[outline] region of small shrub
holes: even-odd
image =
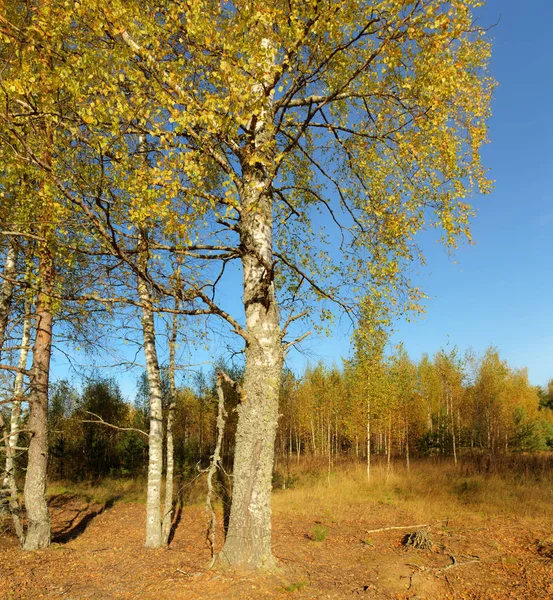
[[[322,542],[326,539],[328,532],[328,528],[320,524],[316,524],[312,530],[311,540],[315,542]]]
[[[286,586],[284,586],[284,590],[289,593],[292,593],[296,591],[300,591],[305,588],[308,584],[308,582],[306,581],[300,581],[298,582],[292,583]]]

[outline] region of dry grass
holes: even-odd
[[[273,502],[276,512],[312,515],[314,510],[320,514],[340,521],[354,508],[357,513],[364,505],[368,514],[374,504],[387,505],[407,512],[422,523],[429,518],[446,520],[457,516],[483,518],[494,516],[514,516],[518,518],[549,519],[553,518],[553,472],[543,468],[543,463],[530,456],[523,471],[527,475],[520,477],[520,468],[515,469],[506,459],[502,464],[503,468],[481,469],[476,461],[469,457],[455,466],[452,461],[424,459],[413,461],[409,472],[401,465],[394,465],[387,477],[385,464],[374,464],[371,473],[371,481],[367,482],[366,467],[359,463],[345,462],[335,465],[328,476],[323,465],[311,459],[289,466],[290,481],[294,481],[294,488],[275,493]],[[518,457],[522,465],[525,459]]]

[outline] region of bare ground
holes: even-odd
[[[32,600],[40,598],[115,600],[131,599],[164,600],[284,598],[450,599],[553,599],[553,563],[542,543],[552,535],[548,522],[528,515],[488,516],[481,513],[456,512],[451,518],[441,519],[443,512],[434,510],[435,514],[426,518],[434,544],[430,551],[403,548],[401,540],[409,530],[390,530],[368,534],[368,530],[384,527],[420,524],[420,509],[377,502],[342,503],[337,511],[311,503],[300,510],[277,497],[273,527],[275,552],[280,569],[270,576],[216,570],[204,571],[210,557],[205,541],[206,516],[201,506],[184,506],[169,549],[148,550],[143,547],[144,504],[121,502],[86,502],[80,497],[66,493],[51,497],[50,504],[55,542],[47,551],[21,552],[15,539],[5,533],[0,539],[0,600]],[[327,536],[321,541],[313,541],[316,525]]]

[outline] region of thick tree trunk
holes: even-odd
[[[54,268],[53,257],[49,248],[43,246],[39,253],[39,273],[41,288],[37,296],[36,313],[36,336],[34,348],[30,387],[31,392],[29,400],[30,410],[28,425],[31,437],[28,452],[28,464],[24,490],[24,494],[28,525],[24,548],[28,550],[34,550],[47,547],[50,543],[50,522],[46,497],[48,447],[47,415],[48,407],[48,396],[53,320],[50,293],[54,276]]]
[[[274,561],[271,550],[271,498],[274,445],[277,426],[279,389],[282,364],[282,353],[275,306],[269,310],[275,315],[270,319],[278,335],[268,335],[271,327],[265,327],[267,320],[262,318],[253,328],[259,335],[247,346],[242,402],[238,408],[239,418],[237,427],[234,466],[233,494],[228,534],[220,557],[229,564],[257,568],[272,568]]]
[[[149,438],[149,455],[146,510],[146,532],[145,547],[159,548],[163,546],[161,510],[161,487],[163,463],[163,433],[162,410],[162,394],[160,374],[156,345],[155,329],[152,302],[146,281],[140,276],[138,282],[138,293],[142,309],[143,341],[149,391],[150,417]],[[140,236],[139,260],[142,273],[147,273],[148,253],[146,234],[141,231]]]
[[[244,303],[246,318],[246,359],[242,401],[238,408],[238,420],[235,451],[233,495],[228,533],[221,555],[222,560],[231,564],[254,568],[270,568],[275,564],[271,549],[271,496],[275,438],[277,428],[279,395],[283,357],[281,334],[274,290],[272,256],[272,203],[263,166],[249,166],[250,160],[244,162],[244,182],[241,224],[241,241],[245,250],[242,260],[244,283]]]

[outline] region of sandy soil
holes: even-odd
[[[432,523],[430,531],[434,544],[432,550],[405,549],[401,541],[408,530],[390,530],[368,534],[367,530],[394,525],[418,524],[409,513],[397,507],[377,504],[352,507],[338,517],[314,510],[308,517],[277,508],[274,519],[274,552],[279,562],[279,571],[270,575],[225,572],[217,569],[205,571],[210,555],[205,540],[206,517],[202,507],[185,507],[180,515],[170,549],[148,550],[143,547],[144,505],[121,502],[105,505],[84,502],[81,498],[65,494],[50,500],[55,543],[47,551],[21,552],[15,539],[4,533],[0,539],[0,600],[34,600],[40,598],[115,600],[131,599],[160,600],[290,598],[445,599],[553,599],[553,563],[537,542],[548,537],[547,523],[534,522],[529,529],[528,520],[479,517]],[[313,529],[318,524],[327,531],[324,541],[313,541]]]

